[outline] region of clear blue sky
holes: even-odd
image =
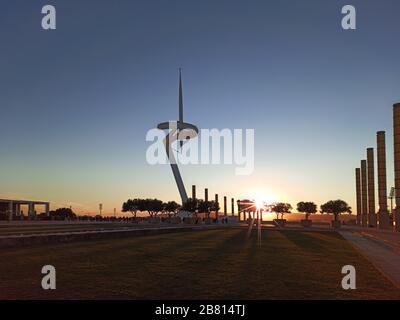
[[[56,206],[71,205],[79,211],[96,212],[98,203],[103,202],[105,212],[110,212],[128,197],[156,197],[165,200],[180,200],[169,166],[148,166],[145,158],[147,130],[162,121],[177,119],[178,67],[183,69],[186,120],[204,128],[255,128],[256,166],[253,176],[235,177],[233,166],[190,166],[182,169],[188,192],[192,183],[211,192],[234,197],[250,197],[256,192],[294,203],[301,200],[312,200],[318,203],[335,198],[342,198],[354,206],[354,169],[366,155],[365,147],[374,146],[376,130],[387,130],[388,185],[393,181],[391,105],[400,100],[400,82],[399,1],[322,1],[314,0],[292,1],[148,1],[2,1],[0,13],[0,89],[1,124],[0,129],[0,196],[49,200]],[[44,32],[41,27],[41,6],[52,3],[57,8],[57,30]],[[357,31],[344,31],[341,27],[341,6],[351,4],[357,8]]]

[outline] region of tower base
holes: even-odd
[[[397,209],[397,207],[394,213],[395,229],[396,232],[400,232],[400,209]]]
[[[377,215],[374,213],[370,213],[368,216],[368,227],[376,228],[377,226]]]
[[[378,212],[379,229],[388,229],[390,228],[390,224],[389,215],[387,211],[381,211],[383,212]]]
[[[367,214],[363,213],[365,214],[362,214],[361,223],[362,227],[366,227],[368,226],[367,221]]]

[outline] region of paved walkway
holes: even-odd
[[[400,235],[395,233],[381,232],[366,230],[351,231],[340,231],[339,233],[347,240],[351,242],[356,249],[362,254],[382,273],[398,287],[400,288]]]

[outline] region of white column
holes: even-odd
[[[9,216],[9,221],[12,221],[13,219],[13,201],[10,201],[9,204],[9,208],[8,212]]]
[[[32,219],[34,217],[35,213],[35,204],[32,202],[30,202],[29,205],[29,210],[28,215],[29,219]]]

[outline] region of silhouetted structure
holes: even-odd
[[[256,211],[257,211],[257,207],[256,206],[255,201],[246,199],[242,200],[237,200],[238,211],[238,215],[239,221],[242,213],[243,215],[243,219],[245,222],[247,218],[252,218],[252,214],[253,214],[253,218]]]
[[[385,131],[377,131],[377,161],[378,183],[378,195],[379,207],[378,214],[379,228],[384,229],[389,229],[389,217],[387,203],[387,188],[386,165],[386,156],[385,135]]]
[[[363,227],[367,227],[368,206],[367,187],[367,175],[366,160],[361,160],[361,192],[362,212],[361,223]]]
[[[356,204],[357,224],[360,225],[361,225],[362,219],[362,212],[361,193],[361,172],[360,168],[356,168],[355,170],[356,184]]]
[[[49,216],[49,210],[50,204],[49,202],[37,201],[24,200],[4,199],[0,199],[0,211],[6,214],[9,220],[13,220],[13,216],[18,217],[22,216],[21,206],[26,205],[28,206],[28,219],[34,219],[36,215],[35,205],[43,205],[45,209],[46,216]]]
[[[192,199],[196,199],[196,186],[194,185],[192,185]]]
[[[374,153],[373,148],[367,148],[367,170],[368,178],[367,176],[368,186],[368,225],[371,227],[376,227],[377,225],[376,213],[375,200],[375,190],[374,167]]]
[[[400,232],[400,103],[398,103],[393,105],[393,121],[394,155],[394,165],[395,199],[395,203],[396,207],[394,211],[395,230]]]
[[[217,208],[219,205],[218,194],[215,194],[215,203],[217,204]],[[215,214],[215,218],[218,219],[218,210],[216,210]]]
[[[226,217],[227,213],[227,198],[228,197],[224,196],[224,214]]]
[[[176,140],[178,141],[181,148],[184,141],[189,139],[194,138],[198,135],[198,129],[195,125],[183,122],[183,94],[181,73],[181,69],[179,69],[179,120],[176,122],[165,122],[158,124],[157,128],[161,130],[167,130],[170,132],[166,135],[165,142],[164,140],[167,155],[181,198],[182,204],[186,202],[188,198],[186,191],[175,157],[171,151],[171,146],[172,142]]]

